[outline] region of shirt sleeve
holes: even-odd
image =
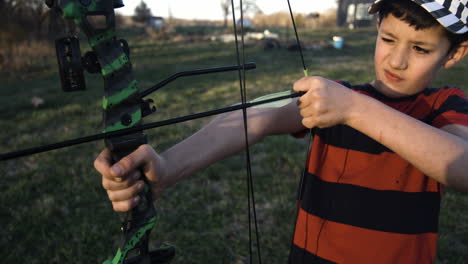
[[[441,128],[447,125],[454,124],[468,126],[468,99],[464,93],[461,89],[455,88],[457,89],[450,89],[450,93],[447,95],[446,99],[435,112],[432,119],[431,123],[433,127]]]

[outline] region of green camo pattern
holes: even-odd
[[[128,63],[129,60],[126,54],[124,53],[122,53],[118,58],[111,63],[104,66],[101,71],[102,75],[105,76],[109,75],[116,71],[120,70],[124,65]]]
[[[87,7],[83,5],[78,1],[66,1],[69,3],[66,3],[62,10],[63,10],[63,17],[66,19],[73,19],[76,24],[80,24],[83,18],[87,15],[89,11],[93,11],[97,9],[97,0],[95,0],[90,3],[88,7]]]
[[[136,80],[133,80],[129,85],[129,86],[118,93],[112,96],[103,98],[103,109],[106,110],[110,109],[111,107],[120,103],[127,98],[138,92],[138,85]]]
[[[123,248],[123,251],[119,248],[117,252],[112,261],[111,260],[107,260],[102,264],[123,264],[127,255],[141,239],[145,233],[153,228],[156,222],[156,217],[154,217],[150,219],[146,225],[139,229]]]

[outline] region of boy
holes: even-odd
[[[449,1],[439,0],[426,3],[420,0],[374,1],[370,11],[379,13],[375,58],[375,80],[368,84],[352,86],[347,83],[338,83],[319,77],[304,78],[294,83],[294,90],[306,92],[300,99],[282,108],[248,109],[249,132],[249,144],[254,144],[266,136],[278,134],[300,134],[306,128],[316,127],[320,128],[315,136],[308,163],[289,263],[431,263],[435,260],[440,197],[444,184],[463,192],[468,192],[468,101],[462,91],[456,88],[429,88],[433,79],[442,68],[449,68],[461,60],[468,52],[467,23],[468,1]],[[242,119],[242,113],[236,112],[218,117],[198,132],[160,155],[146,144],[111,167],[109,152],[105,149],[96,160],[95,167],[103,176],[103,184],[116,211],[127,211],[138,203],[136,195],[142,188],[138,167],[149,180],[156,198],[166,189],[178,181],[215,162],[242,150],[244,146]]]

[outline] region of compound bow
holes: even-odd
[[[132,152],[141,145],[148,143],[143,130],[236,110],[243,110],[246,147],[247,176],[248,188],[250,257],[252,262],[251,220],[250,215],[252,201],[254,218],[256,219],[254,196],[250,166],[250,156],[248,146],[246,108],[259,105],[283,104],[303,94],[288,92],[260,98],[251,102],[246,102],[245,79],[245,71],[256,68],[255,63],[245,63],[242,2],[240,0],[242,47],[242,60],[239,52],[234,4],[231,0],[234,29],[236,40],[237,66],[232,66],[199,70],[176,73],[147,90],[140,92],[132,70],[130,58],[130,49],[126,41],[116,37],[114,9],[123,6],[123,0],[45,0],[48,6],[79,27],[86,36],[91,50],[81,57],[80,42],[75,34],[56,40],[56,50],[62,89],[67,92],[85,90],[84,69],[90,73],[100,73],[104,81],[103,111],[104,115],[104,133],[87,137],[0,155],[0,160],[5,160],[70,146],[104,138],[106,147],[111,150],[114,163]],[[143,125],[142,118],[157,111],[151,99],[145,100],[143,98],[179,77],[229,71],[238,70],[242,103],[238,105],[191,115]],[[113,259],[105,261],[104,264],[169,263],[176,253],[174,247],[168,246],[150,252],[148,246],[149,235],[156,222],[156,210],[153,203],[150,189],[146,181],[145,189],[140,193],[140,204],[129,212],[122,227],[124,238]],[[255,225],[259,263],[261,262],[257,222],[255,219]],[[307,73],[297,32],[295,27],[296,36],[306,77]],[[101,26],[92,22],[94,16],[105,21]],[[292,20],[294,25],[294,17],[288,0]]]

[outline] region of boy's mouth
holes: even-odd
[[[399,76],[395,74],[390,72],[391,71],[384,70],[384,73],[386,77],[389,81],[396,82],[400,82],[404,79]]]

